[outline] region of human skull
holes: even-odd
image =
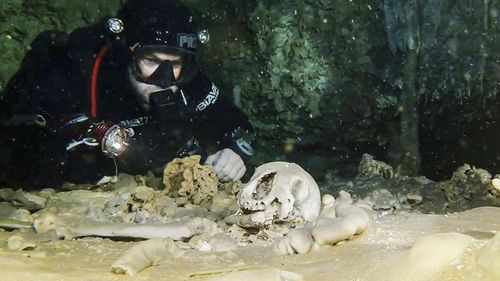
[[[245,213],[251,213],[250,220],[256,225],[268,224],[274,220],[285,221],[290,221],[299,218],[309,222],[315,221],[319,215],[321,204],[320,192],[317,184],[310,174],[309,174],[298,165],[294,163],[282,162],[270,162],[257,167],[255,172],[251,179],[242,189],[238,194],[237,202],[241,210]]]

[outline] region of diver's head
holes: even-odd
[[[180,77],[186,63],[189,58],[182,52],[162,51],[151,49],[147,51],[143,50],[135,56],[133,63],[129,69],[129,76],[133,87],[138,95],[139,101],[142,105],[144,109],[149,110],[149,96],[153,93],[169,89],[175,93],[179,88],[174,84]]]
[[[165,88],[172,85],[180,86],[189,82],[196,71],[196,53],[198,43],[206,43],[210,39],[207,30],[198,31],[190,11],[175,0],[128,0],[119,12],[119,16],[123,21],[125,27],[123,34],[125,42],[132,53],[132,71],[137,81]]]

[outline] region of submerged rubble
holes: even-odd
[[[119,175],[117,182],[90,189],[73,186],[72,190],[59,192],[49,189],[36,192],[2,189],[0,207],[0,241],[5,241],[5,249],[35,256],[49,245],[70,245],[94,236],[129,241],[152,239],[137,243],[127,251],[124,246],[113,254],[114,259],[108,265],[113,273],[138,274],[148,266],[185,262],[197,255],[222,255],[231,261],[240,251],[270,257],[307,254],[320,255],[326,246],[357,245],[355,241],[368,244],[377,237],[377,243],[398,246],[391,241],[396,230],[389,236],[381,234],[390,220],[408,216],[413,212],[447,212],[458,206],[487,203],[497,206],[499,198],[492,193],[497,182],[488,172],[466,165],[459,168],[448,181],[438,183],[422,178],[402,177],[394,173],[391,167],[366,154],[360,164],[358,177],[349,182],[329,183],[331,188],[340,188],[330,194],[326,193],[320,198],[318,185],[309,174],[293,163],[277,162],[264,164],[247,184],[236,183],[224,184],[218,182],[211,167],[200,165],[197,157],[177,159],[166,168],[162,184],[148,177]],[[490,252],[496,250],[493,235],[500,227],[500,217],[492,218],[492,229],[450,235],[455,252],[439,257],[443,268],[448,259],[462,255],[466,251],[476,251],[480,255],[495,255]],[[430,267],[419,260],[426,259],[422,252],[445,236],[435,236],[417,243],[408,254],[408,263],[425,264],[411,269],[417,274],[429,274]],[[248,267],[248,260],[243,267],[236,267],[235,272],[219,270],[195,274],[199,280],[227,276],[242,276],[250,272],[260,272],[264,269]],[[298,280],[303,280],[303,275],[284,270],[283,274],[291,274]],[[265,271],[275,278],[285,278],[276,271]],[[486,275],[499,274],[486,265]],[[318,212],[311,215],[307,211],[316,210],[314,206],[318,206]],[[90,240],[100,245],[106,240]],[[192,197],[199,189],[208,190]],[[251,220],[261,218],[260,213],[264,213],[263,221]],[[254,202],[252,209],[246,202]],[[485,263],[481,258],[476,264]]]
[[[382,214],[392,213],[396,211],[418,211],[426,213],[444,213],[458,211],[462,211],[481,206],[500,206],[500,193],[494,185],[495,181],[488,171],[466,164],[458,168],[448,180],[437,182],[428,179],[422,176],[416,177],[399,176],[391,166],[383,162],[375,160],[371,155],[365,154],[360,162],[358,169],[359,173],[353,180],[345,180],[331,179],[322,184],[322,191],[327,190],[334,194],[341,190],[351,193],[355,199],[363,199],[364,203],[370,205]]]

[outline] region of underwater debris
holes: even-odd
[[[201,165],[200,162],[201,157],[198,155],[182,158],[176,158],[167,164],[164,170],[163,177],[163,182],[167,193],[171,193],[172,195],[186,198],[189,203],[206,206],[210,204],[218,189],[218,184],[219,182],[216,174],[211,165]]]

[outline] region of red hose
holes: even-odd
[[[91,117],[93,118],[97,117],[97,82],[98,74],[101,62],[106,53],[110,47],[112,43],[109,43],[103,47],[100,51],[94,63],[92,71],[91,82],[91,95],[90,99],[91,105]]]

